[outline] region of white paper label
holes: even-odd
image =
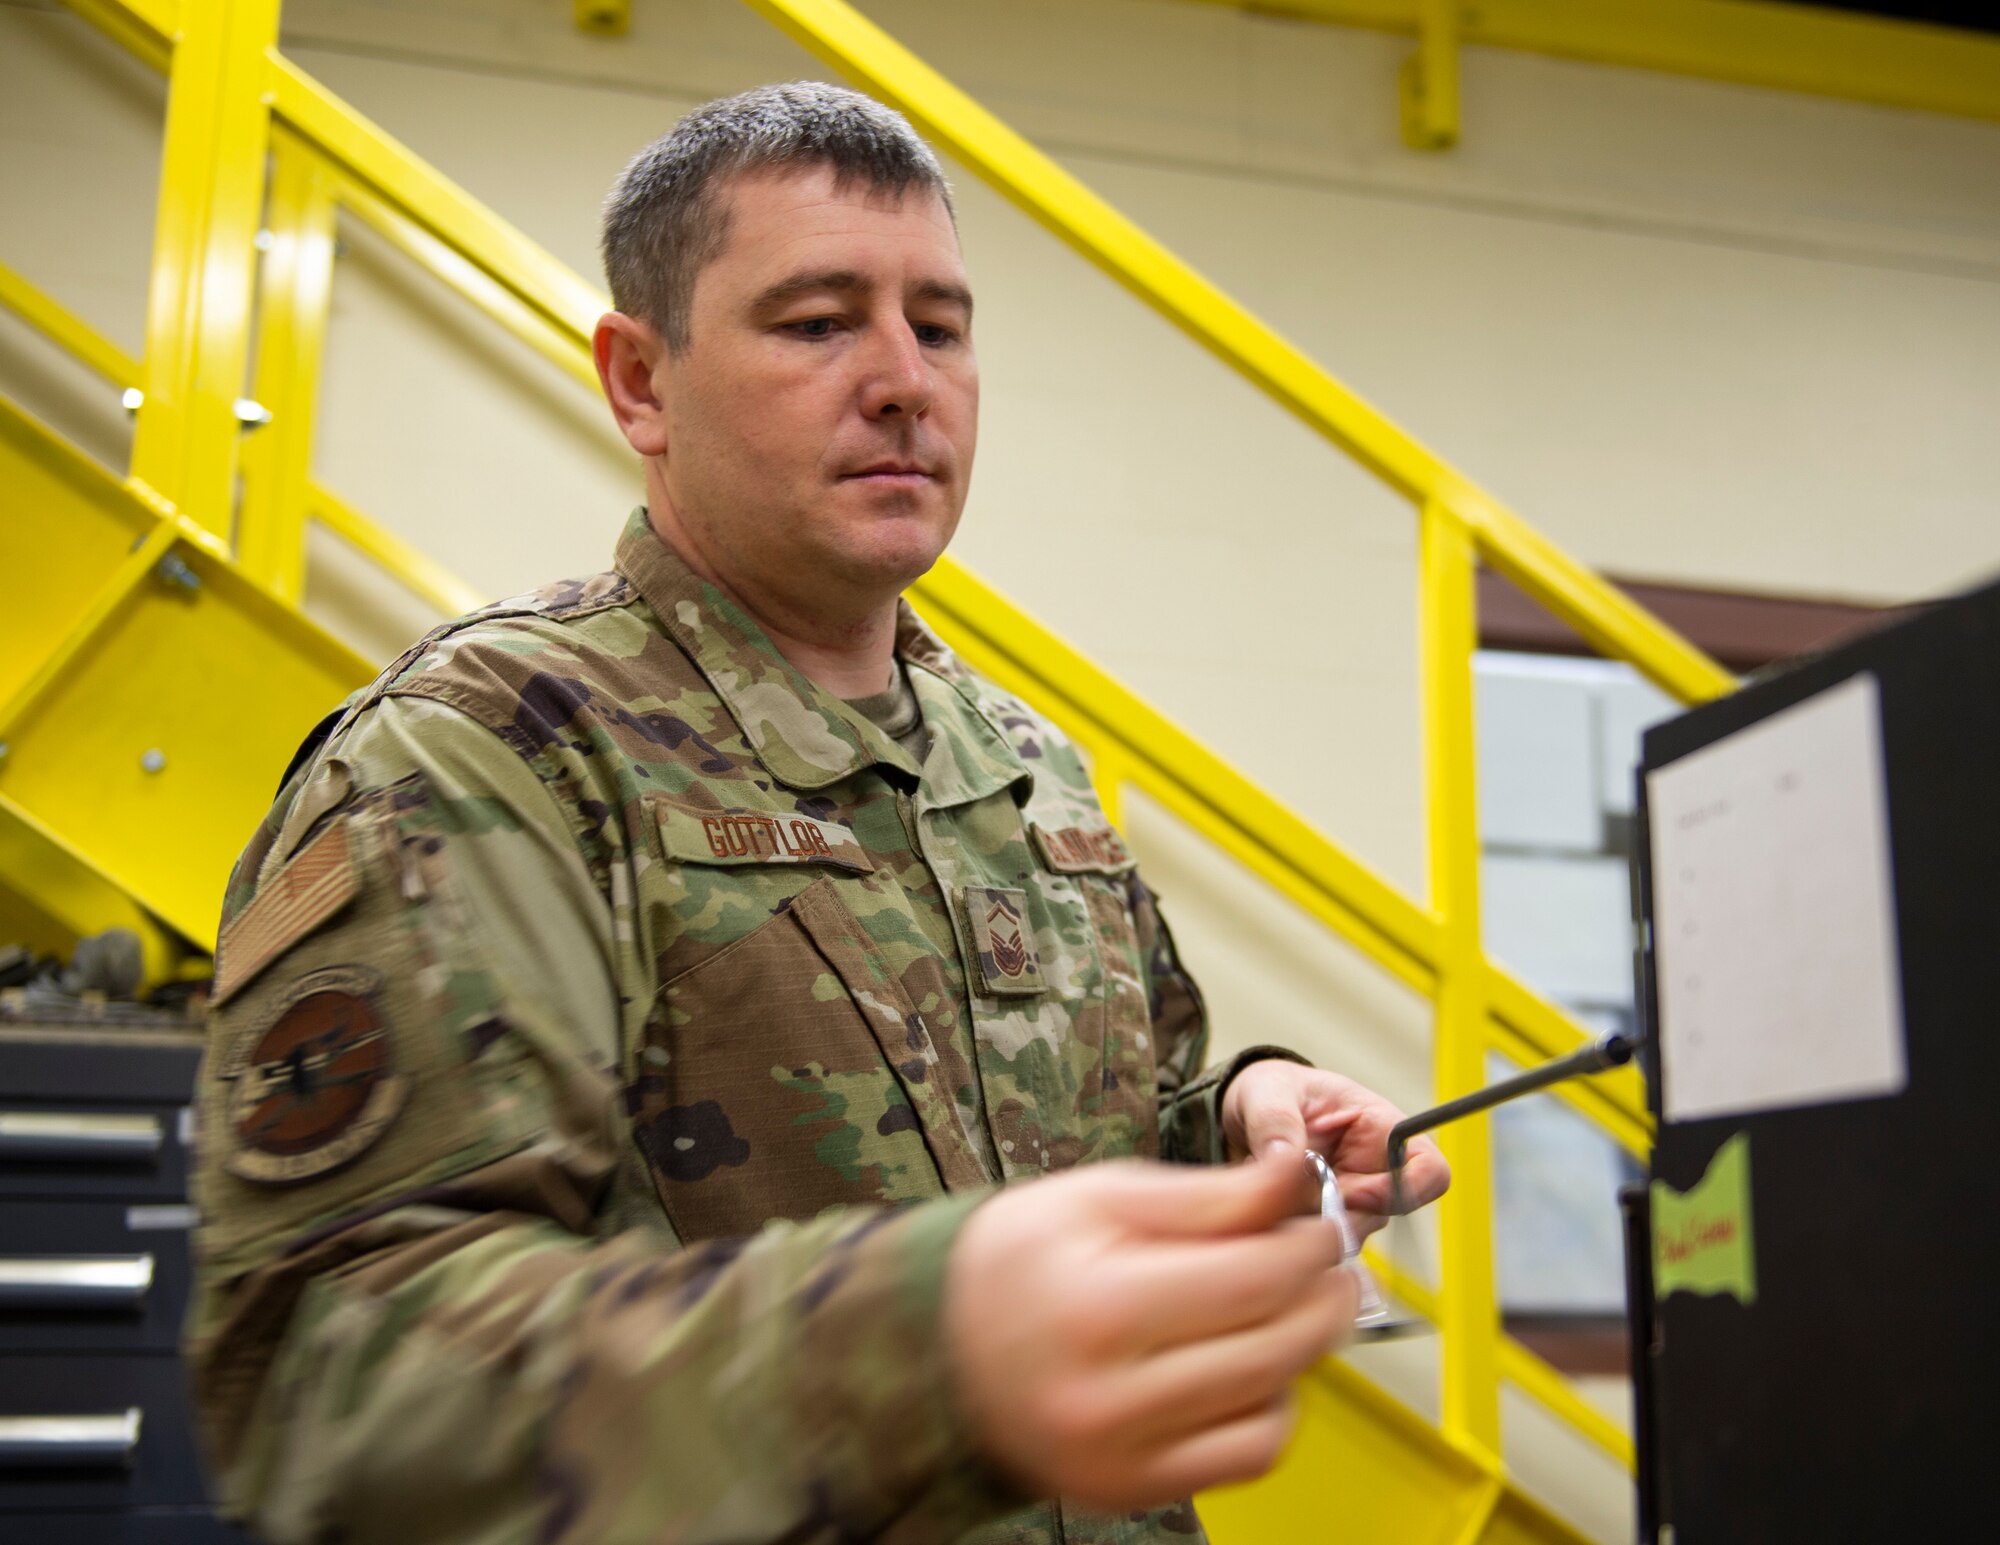
[[[1654,951],[1660,1009],[1665,1118],[1678,1121],[1898,1093],[1907,1084],[1877,680],[1863,673],[1647,775],[1654,890]]]
[[[147,1204],[127,1206],[125,1217],[127,1230],[134,1232],[169,1231],[187,1231],[197,1226],[198,1220],[196,1210],[191,1204]]]

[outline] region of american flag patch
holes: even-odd
[[[359,884],[346,821],[340,819],[299,852],[262,886],[254,899],[222,932],[210,1004],[220,1005],[255,976],[272,959],[341,908],[355,895]]]

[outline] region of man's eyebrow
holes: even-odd
[[[872,291],[872,282],[856,271],[840,269],[796,273],[774,283],[758,294],[752,302],[752,309],[760,312],[780,307],[803,294],[825,291],[845,292],[865,295]]]
[[[751,303],[751,310],[761,313],[780,308],[801,295],[826,292],[846,293],[866,297],[876,288],[872,279],[850,268],[796,273],[776,282],[759,293]],[[911,300],[939,300],[958,305],[970,316],[973,308],[973,297],[964,286],[936,279],[918,281],[911,291]]]
[[[933,279],[919,281],[912,291],[912,300],[938,300],[957,305],[962,308],[969,320],[973,311],[973,298],[969,290],[964,285]]]

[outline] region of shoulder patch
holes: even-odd
[[[346,820],[338,818],[261,885],[251,902],[223,929],[219,942],[217,967],[210,1004],[218,1007],[258,974],[270,961],[346,905],[358,891],[359,879]]]
[[[219,1075],[228,1087],[225,1169],[242,1179],[263,1184],[292,1184],[330,1173],[358,1158],[386,1131],[404,1105],[408,1080],[395,1069],[377,973],[353,965],[319,969],[301,977],[267,1014],[245,1025],[231,1041]]]
[[[848,826],[802,814],[738,809],[704,812],[662,802],[656,809],[665,856],[681,862],[728,865],[824,864],[862,872],[873,871],[874,863]]]
[[[1037,846],[1047,866],[1057,873],[1085,873],[1118,874],[1132,869],[1136,863],[1118,834],[1111,826],[1050,828],[1037,823],[1031,829]]]

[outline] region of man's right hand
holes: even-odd
[[[1293,1426],[1290,1382],[1350,1331],[1359,1293],[1353,1273],[1336,1270],[1343,1246],[1336,1226],[1296,1215],[1316,1211],[1317,1193],[1298,1154],[1217,1170],[1122,1162],[1091,1166],[1004,1191],[973,1211],[958,1236],[947,1269],[944,1328],[961,1404],[984,1453],[1035,1495],[1061,1495],[1106,1511],[1155,1506],[1216,1484],[1255,1477],[1273,1465]]]

